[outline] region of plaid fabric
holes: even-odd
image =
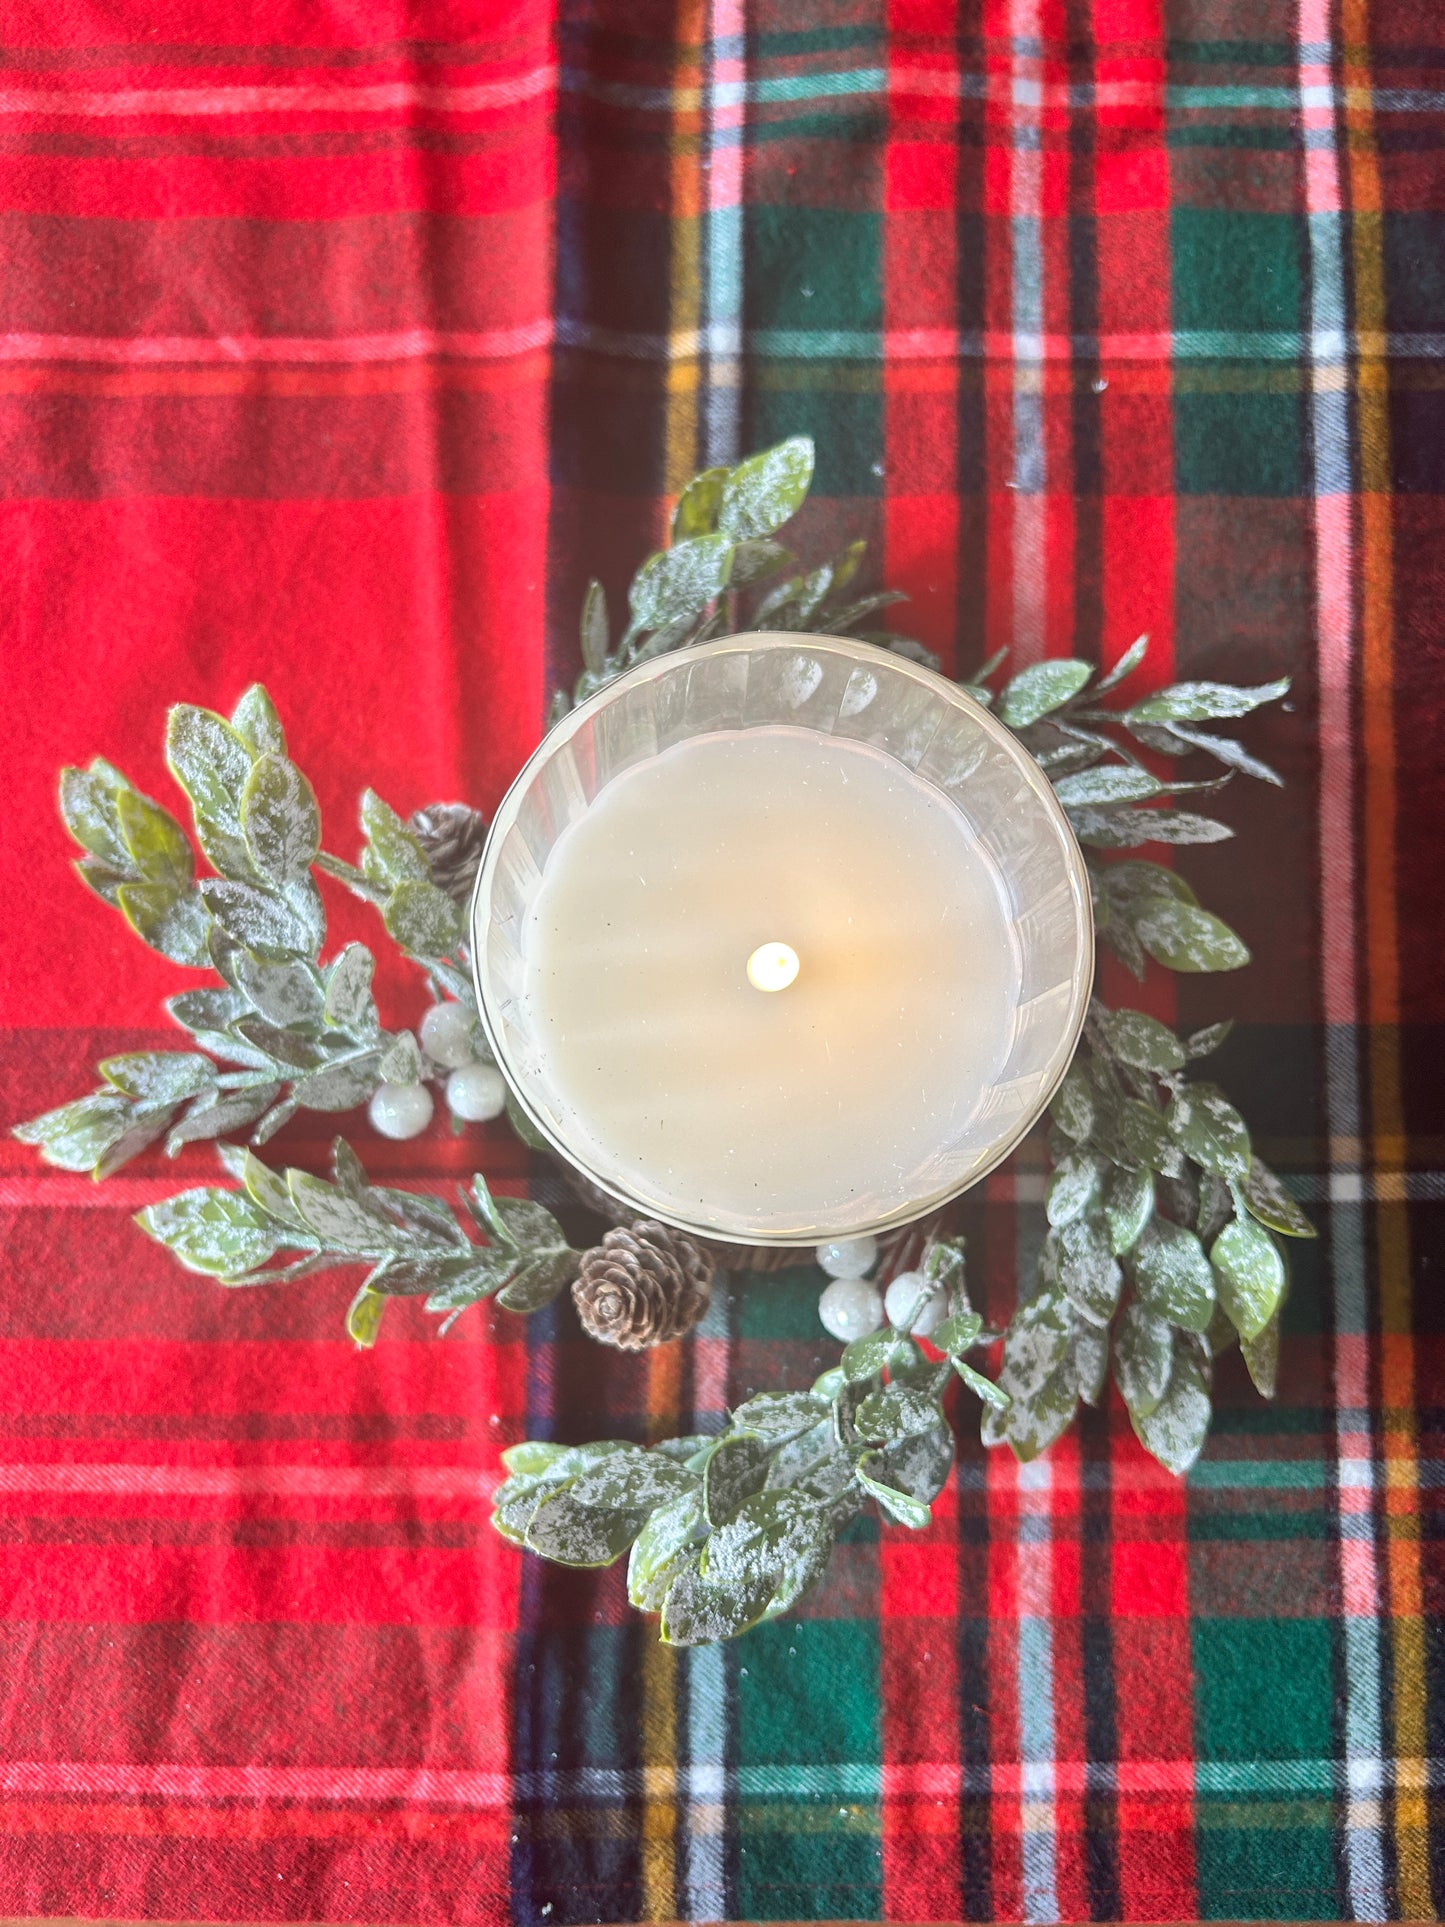
[[[55,766],[103,752],[162,795],[161,707],[174,698],[226,704],[256,675],[272,687],[343,855],[364,781],[404,809],[454,793],[491,806],[537,733],[547,683],[573,673],[578,588],[594,571],[619,590],[688,471],[804,428],[819,441],[810,539],[867,534],[919,632],[961,668],[1006,642],[1016,663],[1071,650],[1110,660],[1147,627],[1156,673],[1295,676],[1293,704],[1251,730],[1289,788],[1235,785],[1221,801],[1241,840],[1186,855],[1189,876],[1257,951],[1238,979],[1153,985],[1150,1008],[1192,1022],[1241,1015],[1218,1072],[1323,1231],[1296,1253],[1278,1401],[1262,1406],[1229,1359],[1207,1456],[1182,1485],[1146,1461],[1114,1404],[1025,1471],[963,1427],[957,1477],[926,1535],[860,1524],[804,1610],[726,1650],[670,1653],[626,1608],[619,1574],[569,1575],[520,1558],[488,1532],[483,1501],[508,1440],[691,1430],[757,1386],[804,1382],[825,1358],[807,1272],[724,1296],[696,1340],[641,1361],[600,1354],[564,1309],[522,1324],[471,1313],[445,1343],[403,1302],[371,1355],[340,1338],[348,1278],[273,1295],[223,1292],[180,1273],[126,1215],[212,1164],[147,1158],[100,1188],[0,1149],[7,1289],[0,1301],[0,1910],[16,1915],[465,1922],[752,1918],[1431,1918],[1445,1900],[1445,1573],[1441,1557],[1445,1112],[1440,1095],[1441,556],[1445,556],[1445,34],[1433,0],[589,0],[342,4],[11,0],[0,64],[0,502],[6,594],[4,1001],[7,1123],[84,1090],[95,1056],[148,1041],[177,980],[71,880],[51,798]],[[1039,1234],[1041,1170],[1027,1159],[967,1202],[976,1283],[999,1315]],[[358,1137],[377,1174],[443,1187],[477,1150],[438,1131],[405,1147]],[[503,1190],[555,1183],[491,1130],[480,1158]],[[279,1144],[296,1163],[322,1156],[324,1118]],[[388,966],[389,1009],[415,1017],[418,987]],[[337,899],[332,935],[370,934],[365,913]]]

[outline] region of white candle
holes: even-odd
[[[664,1214],[694,1219],[712,1210],[768,1227],[835,1220],[867,1222],[928,1187],[925,1172],[941,1141],[965,1128],[1005,1062],[1020,966],[998,870],[958,812],[933,787],[873,746],[777,725],[688,739],[617,776],[549,854],[523,939],[526,998],[550,1081],[589,1162],[602,1159]]]
[[[639,665],[570,713],[544,741],[505,799],[492,825],[473,908],[473,951],[483,1028],[526,1114],[559,1153],[638,1212],[737,1243],[817,1244],[912,1221],[995,1166],[1043,1108],[1069,1059],[1086,1006],[1092,949],[1087,876],[1077,847],[1043,774],[1012,737],[955,686],[901,658],[842,638],[767,634],[728,638]]]

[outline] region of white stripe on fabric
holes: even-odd
[[[1039,26],[1039,0],[1010,0],[1012,86],[1009,103],[1009,133],[1012,349],[1014,362],[1012,474],[1013,568],[1012,647],[1014,664],[1021,668],[1037,660],[1045,650],[1046,472],[1043,393],[1033,371],[1027,345],[1044,337],[1044,259],[1042,229],[1042,129],[1038,81],[1024,70],[1034,62]]]
[[[1058,1921],[1055,1711],[1055,1674],[1052,1635],[1052,1538],[1051,1533],[1052,1465],[1045,1456],[1017,1469],[1018,1508],[1017,1579],[1018,1606],[1017,1687],[1019,1710],[1022,1894],[1022,1918],[1032,1924]]]
[[[1330,1039],[1326,1060],[1326,1099],[1331,1135],[1358,1134],[1363,1126],[1356,1034],[1356,954],[1351,674],[1356,563],[1350,497],[1354,478],[1347,394],[1343,387],[1314,380],[1310,397],[1314,469],[1315,576],[1321,693],[1321,890],[1323,989]],[[1382,1744],[1379,1562],[1369,1512],[1355,1510],[1363,1470],[1370,1465],[1372,1419],[1368,1409],[1366,1276],[1362,1221],[1356,1212],[1338,1214],[1330,1254],[1334,1306],[1345,1717],[1344,1749],[1353,1792],[1354,1769],[1378,1765]],[[1299,103],[1306,128],[1317,137],[1305,153],[1311,339],[1344,334],[1348,324],[1343,192],[1333,92],[1330,0],[1299,0]],[[1388,1916],[1379,1804],[1372,1810],[1352,1804],[1343,1832],[1350,1912],[1356,1920],[1384,1921]]]

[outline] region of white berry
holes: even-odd
[[[884,1323],[884,1305],[882,1296],[873,1285],[860,1278],[838,1278],[825,1288],[819,1299],[818,1309],[821,1322],[830,1335],[846,1343],[877,1331]]]
[[[437,1064],[452,1069],[470,1064],[477,1055],[472,1039],[475,1021],[469,1008],[460,1002],[441,1002],[430,1007],[423,1018],[420,1027],[421,1043],[428,1056]]]
[[[423,1084],[394,1085],[383,1083],[373,1095],[368,1108],[368,1115],[372,1125],[381,1135],[394,1140],[408,1139],[420,1133],[431,1121],[434,1108],[432,1094]]]
[[[500,1072],[492,1065],[473,1063],[453,1071],[446,1083],[446,1100],[453,1115],[464,1121],[487,1121],[501,1116],[506,1104],[506,1085]]]
[[[896,1329],[907,1330],[918,1337],[929,1337],[943,1321],[947,1311],[946,1292],[940,1289],[928,1294],[928,1286],[923,1274],[917,1271],[907,1271],[897,1274],[887,1287],[884,1302],[888,1320]]]
[[[866,1276],[876,1261],[878,1253],[877,1241],[872,1235],[847,1240],[826,1242],[816,1246],[815,1259],[822,1270],[834,1279],[857,1279]]]

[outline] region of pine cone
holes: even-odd
[[[407,824],[425,854],[433,882],[464,908],[469,902],[476,880],[488,827],[481,813],[464,804],[432,804],[413,813]]]
[[[585,1253],[572,1292],[582,1325],[593,1338],[631,1352],[679,1338],[699,1321],[709,1301],[715,1262],[685,1235],[655,1221],[643,1220],[607,1231],[601,1244]]]

